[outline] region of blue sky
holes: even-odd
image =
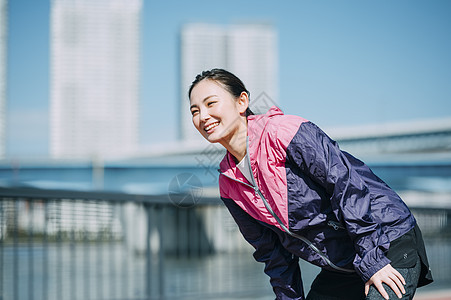
[[[179,83],[179,32],[182,24],[188,22],[204,22],[226,24],[237,22],[267,21],[273,23],[279,33],[279,103],[285,113],[301,115],[323,127],[332,127],[451,117],[451,0],[419,1],[415,0],[347,1],[324,0],[320,1],[301,1],[297,0],[275,1],[250,0],[246,1],[143,1],[140,98],[140,143],[146,145],[175,140],[177,133],[177,121],[180,90]],[[49,1],[11,0],[9,4],[8,85],[8,121],[7,154],[9,158],[48,156],[49,128]]]

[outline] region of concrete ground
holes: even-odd
[[[422,292],[417,292],[417,294],[414,298],[414,300],[451,300],[451,289],[447,289],[445,290],[430,291]]]
[[[413,300],[451,300],[451,289],[442,289],[444,290],[428,291],[422,292],[418,290],[416,295]],[[240,300],[270,300],[275,298],[271,295],[267,295],[267,296],[262,297],[240,298]],[[234,299],[224,298],[215,298],[215,300],[232,300]]]

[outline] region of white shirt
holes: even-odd
[[[246,154],[242,160],[236,165],[237,167],[245,177],[251,184],[253,183],[253,179],[252,172],[250,167],[250,163],[248,163],[248,154]]]

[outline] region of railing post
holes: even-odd
[[[16,198],[15,204],[14,211],[13,238],[13,247],[14,251],[13,256],[13,291],[14,295],[13,299],[18,300],[19,298],[19,287],[18,283],[19,279],[19,260],[18,256],[19,248],[19,220],[18,222],[20,207],[20,200]]]
[[[144,203],[144,207],[147,213],[147,223],[146,244],[146,291],[147,297],[145,298],[149,300],[151,299],[152,281],[152,265],[151,256],[152,258],[151,247],[150,243],[151,241],[151,233],[152,225],[151,208],[150,204],[146,203]]]
[[[35,201],[34,199],[27,199],[26,203],[28,206],[28,212],[29,216],[28,223],[28,246],[27,244],[28,250],[28,298],[29,300],[33,300],[34,292],[34,285],[33,281],[34,271],[33,246],[34,248],[33,239],[33,228]]]
[[[163,226],[164,219],[164,215],[163,217],[164,210],[162,206],[159,205],[156,207],[157,211],[157,216],[158,214],[157,221],[158,219],[157,227],[159,239],[159,247],[158,251],[159,255],[159,291],[160,299],[164,299],[165,295],[165,258],[164,235],[164,224]]]
[[[48,264],[48,238],[49,222],[48,223],[49,216],[49,202],[47,199],[43,199],[44,211],[44,220],[43,241],[43,264],[42,269],[43,267],[42,285],[43,299],[48,299],[48,279],[49,275]]]
[[[3,278],[4,268],[4,257],[3,255],[4,241],[6,238],[6,223],[5,219],[4,208],[5,204],[4,203],[5,199],[1,198],[0,201],[0,253],[0,300],[3,300],[4,290],[3,284],[4,276]]]

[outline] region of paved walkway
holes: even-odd
[[[420,288],[417,292],[414,298],[414,300],[451,300],[451,287],[450,289],[446,289],[427,291],[422,292]],[[238,299],[242,300],[273,300],[275,296],[271,295],[248,297],[241,297]],[[225,298],[218,297],[213,299],[218,300],[229,300],[236,299],[238,298],[229,298],[225,297]]]
[[[451,289],[447,289],[445,290],[432,291],[422,292],[417,292],[417,294],[414,298],[414,300],[451,300]]]
[[[451,289],[443,289],[445,290],[430,291],[422,292],[418,289],[416,295],[413,300],[451,300]],[[271,295],[267,295],[269,296],[260,297],[244,298],[239,298],[242,300],[270,300],[275,298]],[[226,299],[221,299],[223,298],[217,299],[215,297],[215,300],[232,300],[228,298]]]

